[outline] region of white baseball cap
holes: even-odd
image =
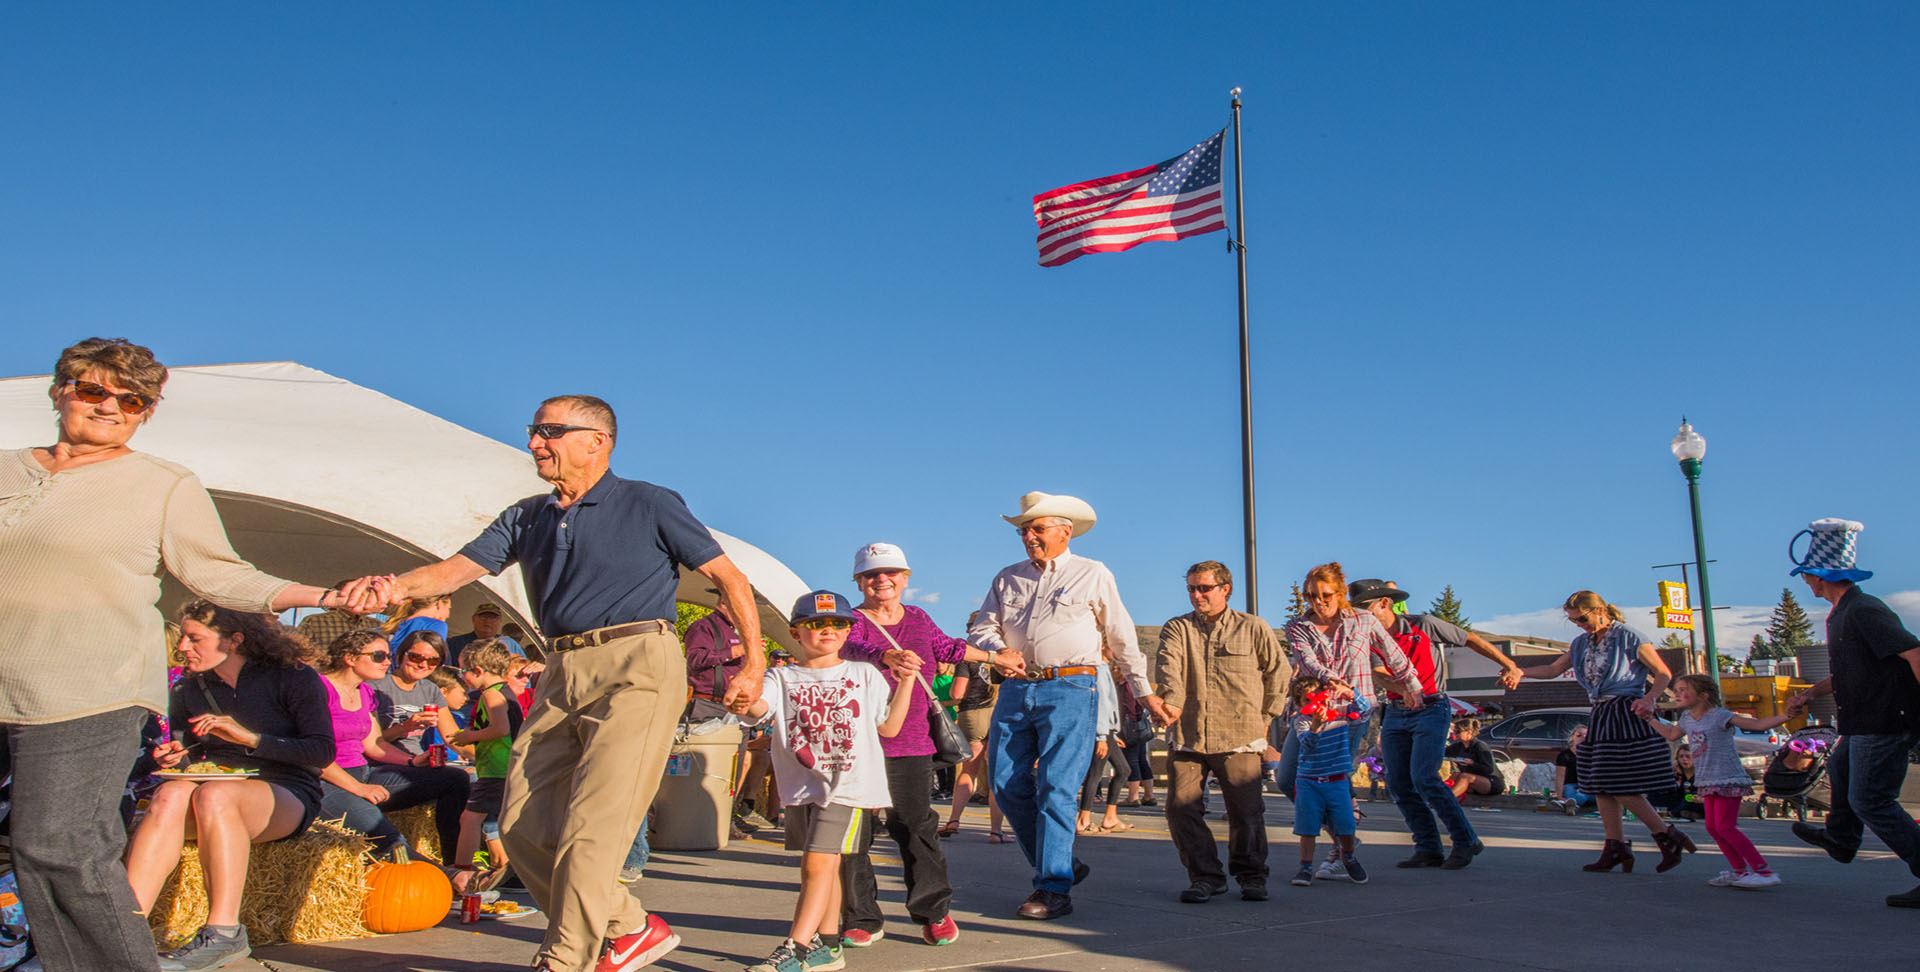
[[[857,577],[870,571],[881,570],[894,570],[911,571],[910,567],[904,553],[900,547],[894,544],[876,541],[857,550],[854,559],[853,576]]]

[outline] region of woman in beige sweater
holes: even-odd
[[[139,730],[150,713],[166,713],[167,685],[163,619],[157,607],[162,566],[192,591],[225,607],[257,612],[312,606],[369,610],[380,593],[370,577],[336,590],[296,584],[260,573],[233,551],[208,493],[191,471],[129,448],[129,440],[156,412],[168,373],[148,349],[121,339],[93,338],[64,349],[55,367],[49,395],[56,415],[56,440],[48,447],[0,451],[0,728],[13,769],[12,840],[18,884],[45,968],[155,970],[158,962],[120,857],[127,841],[117,809],[126,778],[139,752]]]

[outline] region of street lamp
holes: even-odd
[[[1719,680],[1719,662],[1716,647],[1699,491],[1699,480],[1707,444],[1705,438],[1695,431],[1683,415],[1683,420],[1669,447],[1687,480],[1699,576],[1701,613],[1698,623],[1703,628],[1708,672],[1718,685]]]

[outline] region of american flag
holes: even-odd
[[[1059,266],[1088,253],[1125,251],[1142,242],[1179,239],[1225,229],[1221,172],[1225,129],[1180,156],[1159,164],[1053,189],[1033,198],[1040,266]]]

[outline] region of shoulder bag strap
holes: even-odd
[[[894,648],[902,651],[906,650],[899,644],[880,622],[869,613],[860,609],[861,614],[869,620],[873,625]],[[931,688],[922,671],[916,673],[916,678],[922,686],[928,697],[937,707],[940,703],[938,697]]]

